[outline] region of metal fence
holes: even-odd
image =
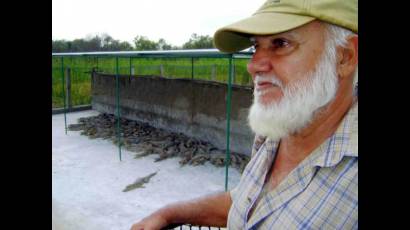
[[[165,230],[221,230],[221,229],[220,227],[201,226],[199,226],[193,225],[187,224],[189,225],[182,225],[174,227],[169,227],[162,229]],[[221,228],[224,229],[226,229],[227,228]]]
[[[222,54],[214,50],[189,50],[187,51],[159,51],[137,52],[118,52],[54,53],[52,57],[52,108],[61,110],[64,106],[64,101],[70,112],[73,107],[91,104],[91,96],[90,73],[93,68],[99,72],[111,74],[116,74],[116,59],[118,56],[118,71],[120,75],[131,75],[135,76],[154,75],[169,78],[188,78],[228,83],[229,63],[226,54]],[[250,52],[233,55],[233,67],[232,84],[243,85],[252,85],[251,77],[246,70],[246,66]],[[64,74],[65,82],[61,81]]]
[[[154,75],[169,78],[186,78],[222,82],[227,84],[227,93],[226,116],[227,120],[226,145],[225,176],[225,191],[227,191],[228,185],[228,166],[230,162],[230,120],[232,84],[245,85],[251,85],[251,78],[246,70],[246,65],[253,52],[242,52],[230,54],[220,52],[215,49],[208,49],[206,50],[187,50],[165,51],[142,51],[108,52],[64,53],[52,53],[52,102],[53,108],[59,108],[64,113],[65,127],[65,133],[67,133],[66,113],[83,107],[88,108],[86,105],[91,103],[91,71],[95,70],[99,72],[114,74],[116,75],[116,103],[117,133],[119,156],[121,162],[121,133],[120,120],[121,116],[119,90],[119,75],[131,75],[135,76],[146,75]]]

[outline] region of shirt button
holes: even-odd
[[[247,197],[248,202],[251,203],[252,201],[250,197]]]

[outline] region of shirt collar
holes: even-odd
[[[334,134],[324,141],[311,155],[311,162],[313,166],[327,167],[331,167],[339,163],[344,156],[351,157],[358,157],[358,103],[356,100],[349,111],[343,119],[341,123],[337,129]]]

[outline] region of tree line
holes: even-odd
[[[117,40],[113,38],[108,34],[96,35],[93,37],[77,39],[71,41],[65,40],[52,40],[52,52],[86,52],[109,51],[136,51],[159,50],[169,50],[192,49],[201,49],[214,48],[213,42],[213,38],[207,35],[198,35],[195,33],[192,34],[190,39],[181,46],[174,46],[166,42],[165,39],[161,38],[157,41],[153,41],[144,36],[136,36],[133,40],[133,45],[128,42],[124,41]]]

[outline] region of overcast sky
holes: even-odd
[[[137,35],[144,36],[156,41],[160,38],[164,38],[170,44],[180,46],[190,38],[192,33],[196,33],[199,35],[208,35],[213,36],[214,32],[220,27],[237,21],[243,18],[252,15],[266,0],[52,0],[52,40],[61,39],[71,40],[99,34],[106,33],[118,40],[132,42]]]

